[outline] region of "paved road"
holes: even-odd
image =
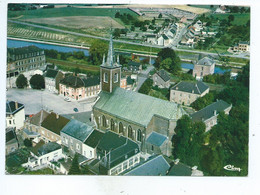
[[[17,101],[25,105],[25,114],[34,114],[41,110],[43,108],[49,111],[52,110],[60,114],[74,113],[73,109],[78,107],[79,112],[87,111],[91,111],[92,109],[93,102],[81,101],[83,102],[75,102],[77,101],[68,102],[64,101],[63,97],[52,93],[46,90],[43,91],[30,89],[16,89],[12,88],[14,89],[8,89],[7,94],[6,93],[7,100],[13,101]]]
[[[65,33],[74,35],[79,36],[94,38],[104,40],[108,40],[106,41],[110,40],[107,38],[96,36],[85,34],[68,31],[58,29],[49,27],[32,24],[27,23],[23,22],[16,21],[10,20],[7,21],[9,22],[26,25],[39,28],[55,31]],[[137,43],[120,40],[113,40],[113,42],[117,42],[122,43],[135,45],[151,47],[158,48],[163,48],[163,46],[140,43]],[[183,49],[178,48],[174,47],[173,48],[173,49],[179,51],[183,51],[193,53],[203,54],[215,56],[218,56],[218,54],[214,53],[206,52],[202,51],[198,51]],[[235,57],[246,59],[248,59],[251,57],[241,56],[232,55],[226,54],[224,54],[220,56],[224,56]]]
[[[136,86],[135,91],[138,91],[142,85],[149,76],[149,72],[153,69],[155,68],[151,65],[152,66],[148,66],[146,70],[142,70],[140,74],[138,74],[137,83],[137,88]]]

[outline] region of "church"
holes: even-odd
[[[103,58],[103,62],[100,67],[100,71],[101,91],[93,107],[93,119],[98,129],[105,131],[112,131],[122,136],[127,137],[137,143],[142,151],[154,154],[164,154],[170,157],[171,153],[172,145],[171,141],[176,125],[177,120],[181,118],[186,113],[181,106],[175,103],[156,98],[129,90],[127,90],[120,88],[121,70],[121,66],[119,62],[119,58],[115,59],[115,54],[114,54],[112,37],[111,35],[108,52],[107,59]]]

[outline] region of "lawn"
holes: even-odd
[[[42,169],[35,171],[27,171],[23,172],[23,174],[28,175],[53,175],[54,174],[53,170],[49,168],[44,168],[46,169]]]
[[[234,25],[243,25],[247,23],[248,21],[249,19],[250,21],[250,13],[229,13],[225,14],[212,14],[213,17],[217,19],[221,20],[225,19],[228,20],[228,16],[231,15],[233,15],[235,19],[234,20],[232,23]]]
[[[36,18],[57,17],[78,16],[105,16],[114,17],[116,13],[116,12],[120,12],[122,14],[127,13],[125,14],[130,14],[134,16],[138,15],[134,12],[126,8],[80,8],[68,7],[64,7],[62,8],[41,9],[35,10],[14,11],[8,11],[8,19],[10,19],[21,16],[23,16],[18,19],[20,20]]]

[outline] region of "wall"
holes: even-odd
[[[60,142],[61,138],[60,140],[60,135],[58,135],[55,133],[43,127],[40,127],[39,132],[43,138],[44,141],[47,142]]]
[[[16,127],[16,131],[17,130],[21,129],[24,125],[25,118],[25,114],[24,109],[22,109],[13,115],[6,116],[6,127]]]
[[[82,152],[83,143],[81,141],[74,138],[62,132],[61,131],[61,135],[62,145],[63,145],[67,147],[68,147],[68,148],[73,155],[76,152],[80,154],[84,154]]]

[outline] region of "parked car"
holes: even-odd
[[[76,112],[78,112],[78,109],[76,108],[72,109]]]
[[[64,100],[68,102],[72,102],[71,101],[68,97],[65,97]]]

